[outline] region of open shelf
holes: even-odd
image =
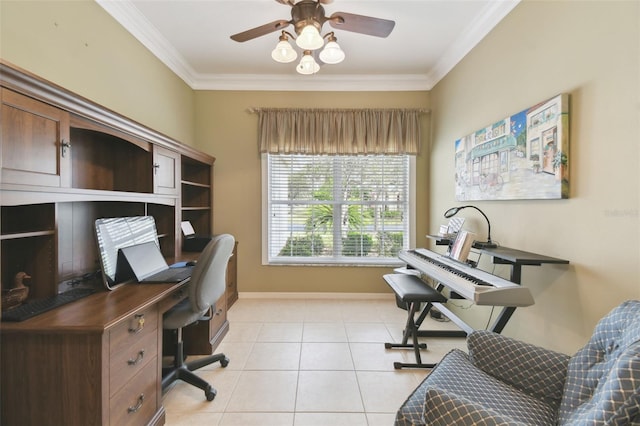
[[[71,128],[71,136],[73,153],[72,158],[72,188],[143,193],[153,193],[152,156],[151,152],[127,141],[112,135],[92,130],[77,128]]]
[[[0,233],[3,238],[15,238],[19,235],[30,236],[37,236],[33,233],[40,233],[53,234],[55,230],[55,204],[27,204],[29,205],[7,206],[2,206],[1,210]]]
[[[193,185],[182,183],[182,204],[183,208],[200,207],[210,207],[211,203],[211,191],[209,186],[199,185]]]
[[[193,185],[200,185],[208,187],[211,185],[211,164],[203,163],[188,157],[182,156],[182,183]]]

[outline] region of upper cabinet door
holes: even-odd
[[[176,152],[154,145],[153,150],[153,170],[154,193],[158,194],[173,195],[178,195],[179,191],[180,161],[180,154]]]
[[[71,151],[69,123],[69,114],[57,108],[9,90],[1,88],[1,99],[2,135],[0,157],[2,183],[43,186],[70,187],[71,181]]]

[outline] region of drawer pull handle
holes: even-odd
[[[139,333],[139,332],[143,330],[145,321],[144,316],[144,314],[136,314],[135,317],[137,320],[137,328],[129,328],[128,331],[133,334]]]
[[[144,349],[143,349],[139,351],[137,357],[134,359],[130,359],[127,361],[128,365],[132,366],[137,364],[143,359],[145,351]]]
[[[138,401],[136,405],[132,407],[128,407],[127,411],[128,411],[129,414],[137,412],[142,407],[144,400],[144,394],[140,394],[139,398],[138,396]]]

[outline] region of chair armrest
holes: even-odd
[[[462,426],[526,426],[524,424],[502,416],[494,411],[485,408],[467,400],[459,398],[436,388],[429,388],[426,392],[423,417],[426,425],[433,426],[449,426],[453,425]]]
[[[540,398],[558,408],[562,395],[570,356],[550,350],[485,330],[477,330],[468,336],[467,345],[471,362],[478,368],[502,381],[535,397]]]

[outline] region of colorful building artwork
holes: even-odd
[[[455,186],[457,201],[482,200],[551,199],[568,198],[569,192],[568,167],[569,129],[568,94],[562,94],[506,118],[455,141]]]

